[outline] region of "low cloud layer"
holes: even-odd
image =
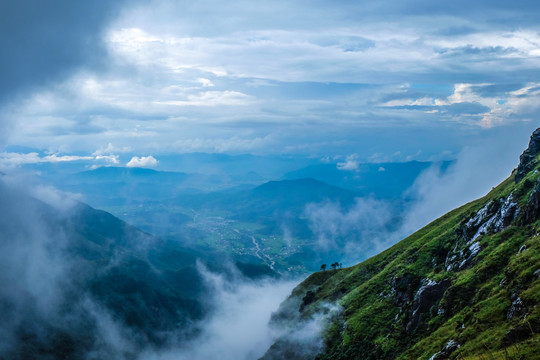
[[[86,283],[86,277],[105,273],[126,259],[125,250],[120,251],[97,269],[88,267],[89,263],[72,254],[76,233],[70,233],[69,224],[73,216],[77,216],[77,203],[70,197],[52,188],[38,187],[27,175],[0,175],[0,209],[3,215],[0,220],[0,280],[4,285],[0,290],[0,304],[4,310],[0,316],[0,334],[3,340],[0,346],[0,357],[23,358],[39,358],[45,351],[76,359],[101,359],[106,358],[148,360],[161,359],[255,359],[263,355],[277,335],[268,326],[271,314],[290,293],[292,289],[300,280],[259,279],[255,280],[246,279],[233,267],[221,274],[213,273],[200,263],[197,269],[206,286],[206,295],[197,301],[205,302],[210,312],[198,323],[188,323],[184,327],[164,333],[157,329],[155,335],[165,339],[165,343],[159,347],[137,328],[124,324],[120,315],[102,304],[89,289],[80,285]],[[24,336],[32,336],[32,342],[22,342]],[[149,248],[132,250],[144,254]],[[186,334],[190,334],[191,341],[185,342]],[[137,244],[142,239],[134,239]]]
[[[31,332],[37,336],[36,341],[46,347],[58,340],[50,334],[59,330],[75,334],[90,328],[95,335],[89,343],[81,342],[83,357],[97,359],[107,357],[152,360],[221,358],[226,359],[251,359],[260,357],[272,342],[281,337],[315,344],[314,351],[320,348],[320,330],[326,320],[317,318],[286,336],[281,330],[266,326],[272,314],[298,281],[248,280],[237,274],[233,276],[213,273],[200,264],[198,269],[209,290],[207,301],[213,311],[200,325],[201,332],[188,343],[174,341],[182,336],[185,328],[167,335],[168,347],[160,349],[145,343],[145,338],[119,322],[113,313],[98,304],[84,293],[75,293],[77,279],[73,274],[80,274],[78,265],[63,252],[69,240],[62,228],[53,226],[56,220],[61,222],[75,203],[73,199],[48,187],[40,187],[23,176],[3,174],[0,183],[0,208],[4,215],[0,219],[0,228],[5,235],[0,242],[0,277],[5,286],[0,291],[2,306],[12,309],[1,314],[0,332],[5,340],[0,347],[0,354],[10,354],[21,335],[20,331],[32,323]],[[521,152],[526,146],[527,136],[502,134],[514,146],[502,141],[487,141],[480,147],[465,149],[445,171],[433,166],[420,176],[406,195],[411,202],[403,208],[396,223],[396,214],[390,203],[372,198],[359,198],[349,207],[330,202],[308,205],[304,211],[321,250],[342,249],[350,256],[346,265],[350,265],[389,246],[453,208],[483,195],[507,176],[516,165]],[[53,218],[46,217],[48,206],[58,209]],[[48,324],[56,324],[53,332]]]
[[[335,202],[313,203],[306,206],[304,215],[309,219],[309,227],[316,238],[319,251],[333,252],[340,251],[346,257],[343,261],[350,262],[359,259],[363,254],[371,253],[386,241],[385,237],[391,230],[392,221],[397,217],[391,203],[373,198],[357,198],[354,205],[349,208],[345,208]]]
[[[248,360],[260,358],[269,347],[278,335],[269,326],[271,314],[278,308],[280,304],[291,292],[293,288],[300,280],[279,281],[275,279],[249,280],[244,278],[237,273],[232,279],[220,274],[210,272],[203,265],[199,265],[199,269],[210,291],[210,302],[214,305],[214,309],[209,318],[204,321],[202,333],[195,339],[187,344],[162,351],[152,351],[141,354],[140,360],[167,360],[212,359],[235,360]]]
[[[302,296],[291,296],[281,304],[279,310],[274,313],[271,322],[271,327],[279,335],[273,345],[265,354],[262,360],[278,360],[287,358],[312,359],[323,350],[325,345],[323,335],[324,330],[343,313],[343,307],[336,303],[319,303],[312,313],[308,314],[298,311],[302,306],[303,301]]]
[[[86,260],[74,246],[79,245],[79,235],[71,230],[71,224],[79,214],[80,209],[73,198],[52,188],[39,186],[24,174],[5,174],[0,176],[0,233],[0,281],[3,285],[0,290],[0,305],[3,310],[0,315],[0,333],[2,340],[0,347],[0,358],[40,359],[45,358],[98,359],[109,358],[122,359],[133,358],[142,347],[146,347],[146,338],[140,332],[128,327],[119,320],[119,316],[97,301],[90,288],[80,285],[87,284],[88,276],[94,276],[113,264],[102,263],[101,269],[89,268]]]
[[[444,173],[439,166],[434,166],[420,175],[408,193],[415,201],[405,215],[405,219],[400,232],[407,235],[417,230],[451,210],[483,196],[510,175],[512,171],[519,164],[519,156],[527,146],[528,137],[524,134],[506,134],[498,140],[486,140],[480,146],[465,148],[458,156],[455,162]]]
[[[17,337],[25,326],[33,323],[34,328],[28,329],[29,333],[35,332],[37,342],[47,342],[47,328],[41,324],[54,324],[61,328],[74,325],[68,319],[64,319],[61,315],[65,292],[73,286],[68,275],[73,263],[63,255],[68,239],[61,229],[51,226],[50,219],[46,216],[48,208],[25,194],[20,181],[16,187],[4,183],[4,174],[0,179],[0,210],[3,215],[0,219],[0,230],[2,234],[0,242],[0,275],[3,286],[0,290],[0,302],[6,311],[2,311],[0,326],[3,340],[0,349],[0,357],[10,353],[17,342]],[[64,200],[60,206],[65,206]],[[56,198],[52,196],[49,200]]]
[[[389,201],[371,198],[357,198],[353,206],[346,208],[336,203],[328,202],[308,204],[305,210],[305,215],[308,219],[311,230],[321,251],[329,251],[341,249],[346,256],[343,260],[348,266],[378,253],[413,233],[437,218],[458,207],[483,196],[509,176],[518,163],[521,152],[526,148],[529,134],[521,132],[516,134],[501,133],[494,137],[482,141],[478,146],[466,148],[458,154],[457,159],[447,167],[441,168],[441,163],[436,163],[421,174],[410,189],[403,194],[403,201]]]

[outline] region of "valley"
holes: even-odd
[[[56,185],[59,189],[80,195],[87,203],[105,210],[148,232],[200,251],[210,249],[226,253],[236,258],[268,266],[283,274],[305,274],[318,269],[323,262],[343,261],[350,263],[361,260],[375,251],[369,244],[363,245],[364,253],[348,254],[342,250],[348,239],[361,245],[363,228],[354,233],[340,234],[331,229],[331,225],[317,215],[317,209],[330,205],[339,217],[349,216],[357,210],[356,198],[372,199],[390,209],[387,220],[374,230],[380,233],[390,232],[400,225],[399,215],[415,200],[405,193],[420,174],[431,166],[438,166],[444,172],[451,163],[436,164],[415,162],[399,164],[366,164],[353,171],[338,170],[336,164],[312,165],[291,172],[290,160],[261,160],[271,162],[276,169],[289,169],[285,174],[276,171],[273,176],[282,179],[262,182],[262,177],[252,175],[260,168],[261,158],[242,157],[237,161],[245,163],[245,176],[237,174],[232,184],[230,173],[192,174],[181,172],[168,172],[134,168],[102,168],[70,174],[64,169],[58,172],[41,172],[42,181]],[[216,191],[211,188],[218,183],[216,179],[229,179]],[[206,157],[210,167],[214,163],[211,157]],[[229,157],[229,163],[233,164],[236,157]],[[314,176],[310,178],[298,178],[305,175]],[[206,166],[199,163],[199,170]],[[250,185],[255,178],[259,182]]]
[[[229,297],[244,288],[264,286],[260,291],[268,291],[319,269],[322,263],[353,261],[374,250],[362,245],[363,233],[353,228],[342,233],[336,233],[311,212],[324,211],[330,206],[340,218],[356,211],[362,194],[356,190],[346,189],[311,178],[276,180],[248,186],[239,184],[217,191],[177,187],[192,175],[140,169],[100,168],[67,176],[66,169],[60,172],[40,172],[39,181],[48,184],[57,183],[62,193],[51,186],[42,188],[36,199],[27,194],[29,190],[19,183],[16,175],[2,174],[2,194],[13,194],[3,204],[5,212],[11,212],[10,219],[0,225],[5,255],[32,268],[32,263],[41,263],[41,257],[48,260],[38,271],[58,270],[54,279],[40,283],[56,300],[48,308],[49,316],[42,312],[43,304],[32,295],[34,283],[27,279],[18,286],[16,293],[0,293],[2,301],[13,309],[14,321],[6,321],[0,330],[14,334],[5,353],[7,357],[41,358],[47,354],[53,357],[85,358],[90,352],[128,358],[150,349],[174,349],[177,353],[207,332],[206,324],[222,306],[218,298],[221,291]],[[18,246],[6,239],[6,234],[22,232],[24,212],[34,216],[28,225],[50,235],[30,234],[27,238],[20,237]],[[4,277],[37,275],[13,270],[4,260]],[[42,252],[21,258],[18,247],[38,247]],[[357,243],[365,252],[348,255],[345,240]],[[72,197],[74,193],[93,204],[98,204],[111,213],[93,208]],[[375,231],[388,231],[396,214],[390,216]],[[396,203],[395,211],[407,201],[402,196],[383,201]],[[18,302],[28,303],[29,315],[14,305]],[[106,340],[104,330],[116,332],[115,340]],[[19,210],[7,209],[15,203],[29,204]],[[317,236],[323,236],[334,245],[322,244]],[[26,325],[33,315],[36,319],[30,328]],[[415,162],[411,167],[412,171],[420,171]],[[262,356],[263,348],[257,350]]]

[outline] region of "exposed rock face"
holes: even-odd
[[[412,331],[419,325],[420,319],[420,315],[429,312],[430,308],[438,302],[443,296],[445,290],[449,288],[451,284],[450,280],[446,279],[439,282],[438,283],[427,278],[422,281],[422,285],[415,295],[413,303],[413,310],[411,318],[407,326],[407,331]]]
[[[521,299],[518,295],[514,293],[511,298],[512,302],[510,307],[507,312],[507,319],[509,320],[515,317],[516,316],[523,316],[527,313],[527,309],[524,305]]]
[[[394,301],[397,306],[401,307],[407,303],[408,303],[412,295],[413,291],[411,288],[411,279],[406,276],[402,277],[392,277],[391,282],[391,288],[390,292],[393,296]]]
[[[538,183],[536,187],[531,194],[524,213],[523,219],[526,224],[531,223],[535,221],[540,217],[540,183]]]
[[[514,178],[516,183],[522,180],[527,174],[530,171],[534,168],[537,162],[536,157],[540,152],[540,127],[533,132],[531,136],[528,148],[524,151],[520,157],[520,161]]]
[[[505,335],[502,340],[502,345],[505,346],[509,346],[515,343],[517,343],[526,339],[531,335],[532,335],[532,329],[529,327],[525,325],[520,325],[508,331]]]
[[[461,227],[463,237],[465,237],[467,244],[474,242],[479,236],[489,232],[496,233],[501,231],[508,227],[517,214],[517,203],[512,194],[511,194],[506,198],[501,199],[498,201],[491,201],[481,209]]]
[[[432,355],[429,360],[444,360],[449,358],[450,354],[459,348],[460,348],[460,345],[454,340],[449,340],[445,346],[443,350]]]
[[[447,271],[456,270],[461,270],[471,265],[474,258],[481,249],[480,244],[477,240],[481,235],[500,232],[510,225],[517,217],[519,210],[517,202],[512,193],[508,197],[499,199],[498,201],[491,201],[473,215],[465,222],[461,226],[457,232],[459,240],[454,249],[448,255],[445,264]],[[462,249],[458,251],[459,243],[466,245]],[[539,201],[540,199],[540,190],[539,192]]]

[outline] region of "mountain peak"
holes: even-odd
[[[537,162],[536,158],[540,151],[540,128],[537,128],[532,134],[530,140],[528,148],[524,151],[520,157],[520,161],[514,178],[516,183],[522,180],[526,175],[526,174],[534,168]]]

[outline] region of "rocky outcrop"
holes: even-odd
[[[425,313],[429,312],[430,308],[438,302],[442,298],[445,291],[450,287],[451,283],[449,279],[446,279],[438,282],[426,278],[422,280],[421,285],[414,297],[412,314],[409,322],[406,327],[407,331],[411,331],[418,327],[420,320],[420,316]]]
[[[494,233],[500,232],[510,225],[517,215],[518,205],[514,197],[511,193],[507,198],[503,198],[496,201],[491,201],[470,218],[461,228],[461,234],[465,239],[467,244],[474,242],[479,236],[489,232]]]
[[[428,359],[431,360],[444,360],[449,358],[450,354],[459,348],[460,348],[460,345],[454,340],[449,340],[441,351],[434,354]]]
[[[525,224],[531,223],[537,220],[540,216],[540,181],[532,192],[526,206],[523,216],[523,220]]]
[[[446,258],[445,265],[447,271],[460,270],[472,265],[474,257],[478,254],[481,249],[480,244],[477,240],[481,236],[490,233],[497,233],[502,231],[510,225],[516,218],[519,212],[518,204],[512,193],[505,198],[490,201],[463,223],[457,231],[458,241],[454,249],[450,251]]]
[[[531,336],[533,332],[532,333],[532,328],[523,324],[509,330],[504,336],[502,340],[502,345],[506,347],[524,340]]]
[[[525,316],[527,313],[527,309],[518,295],[518,294],[514,293],[511,298],[512,302],[507,312],[507,319],[509,320],[517,316]]]
[[[412,297],[413,291],[411,284],[413,282],[411,277],[407,276],[397,277],[393,276],[391,280],[391,285],[390,294],[393,295],[394,302],[398,307],[402,307],[409,302]]]
[[[517,168],[514,178],[516,183],[522,180],[527,174],[530,171],[536,166],[537,162],[536,158],[540,151],[540,127],[533,132],[531,136],[528,148],[524,151],[520,157],[520,162]]]

